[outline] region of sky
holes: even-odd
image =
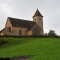
[[[60,34],[60,0],[0,0],[0,30],[2,30],[5,26],[7,19],[7,17],[11,17],[21,19],[29,20],[33,21],[32,15],[33,16],[37,9],[38,8],[41,13],[44,17],[43,16],[43,21],[44,33],[48,33],[49,31],[50,30],[54,30],[59,36]]]

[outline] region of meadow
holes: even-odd
[[[0,48],[0,57],[4,58],[8,57],[12,58],[13,57],[26,56],[30,56],[29,60],[60,60],[60,38],[48,38],[34,37],[28,37],[24,38],[26,37],[21,38],[23,37],[17,38],[12,37],[9,37],[5,38],[0,38],[0,40],[4,40],[9,42],[6,44],[1,45]]]

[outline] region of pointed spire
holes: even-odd
[[[37,9],[38,11],[38,8]]]
[[[39,12],[38,7],[33,17],[38,16],[39,16],[43,17],[41,13]]]

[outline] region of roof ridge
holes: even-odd
[[[32,21],[20,19],[8,17],[13,27],[19,27],[31,29],[36,23]]]
[[[7,17],[10,19],[14,19],[26,21],[32,22],[34,21],[23,19],[15,18],[11,17]]]

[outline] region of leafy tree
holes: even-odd
[[[44,36],[48,36],[48,33],[45,33]]]
[[[49,36],[53,37],[58,36],[55,32],[54,30],[50,30],[48,34],[48,36]]]

